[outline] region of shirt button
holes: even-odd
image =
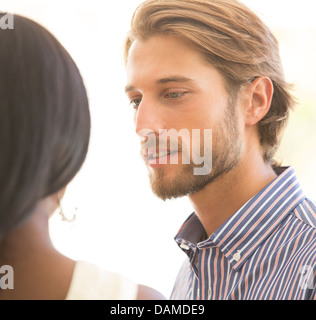
[[[233,254],[233,258],[237,263],[241,258],[241,254],[239,249],[236,254],[235,252],[234,256]]]
[[[179,245],[181,246],[180,247],[184,250],[188,251],[190,248],[189,246],[183,243]]]

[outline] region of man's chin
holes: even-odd
[[[179,194],[178,185],[178,181],[180,177],[182,177],[183,173],[177,172],[176,168],[168,166],[163,167],[152,169],[154,168],[148,168],[150,182],[151,188],[154,194],[159,198],[163,200],[173,199],[185,196],[185,194]]]
[[[193,176],[193,166],[188,165],[181,169],[178,168],[178,170],[169,170],[166,168],[160,168],[153,170],[149,168],[149,175],[151,187],[154,194],[158,197],[163,200],[174,199],[179,198],[193,194],[201,190],[211,181],[211,177],[209,175],[205,176]]]

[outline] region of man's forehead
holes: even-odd
[[[215,78],[219,76],[214,74],[219,72],[215,67],[210,64],[200,52],[192,48],[185,42],[172,37],[162,36],[158,36],[147,40],[135,40],[130,51],[127,63],[127,85],[125,89],[126,92],[132,91],[136,87],[141,87],[151,85],[162,85],[170,83],[194,83],[198,84],[202,82],[206,79]]]
[[[196,47],[191,45],[186,41],[184,41],[173,36],[159,35],[157,36],[153,36],[146,40],[136,39],[131,46],[127,58],[127,68],[131,65],[144,66],[147,68],[152,67],[157,64],[161,67],[168,65],[171,67],[179,67],[181,68],[192,63],[205,63],[205,58],[202,54]]]

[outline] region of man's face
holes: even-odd
[[[149,171],[151,185],[155,194],[164,200],[196,193],[220,176],[233,169],[239,163],[242,147],[239,130],[238,112],[234,102],[229,96],[225,88],[223,79],[219,72],[203,59],[202,55],[194,48],[186,43],[174,37],[160,36],[155,36],[145,41],[136,40],[130,50],[127,65],[127,81],[126,92],[135,110],[135,120],[136,132],[141,138],[141,152]],[[202,174],[196,174],[194,170],[201,167],[201,163],[197,164],[194,160],[204,155],[204,166],[210,170]],[[172,134],[168,136],[168,132],[179,132],[178,137]],[[194,132],[201,132],[197,136]]]

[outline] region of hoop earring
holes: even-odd
[[[64,213],[64,212],[63,208],[61,204],[61,200],[58,192],[57,196],[59,209],[59,212],[58,212],[61,217],[62,221],[66,221],[67,223],[71,223],[75,222],[77,214],[77,208],[75,208],[75,212],[72,218],[70,220]]]

